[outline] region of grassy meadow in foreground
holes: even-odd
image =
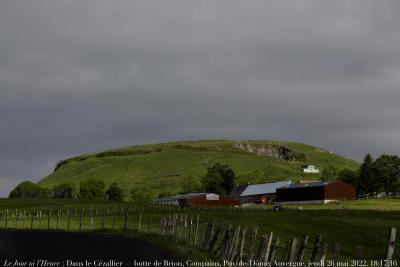
[[[355,202],[351,203],[358,209],[351,209],[351,204],[344,209],[334,209],[335,206],[327,205],[327,209],[286,209],[282,211],[273,211],[269,209],[251,208],[245,208],[189,209],[181,210],[172,207],[148,205],[140,205],[126,202],[118,203],[102,201],[64,200],[51,199],[18,200],[0,199],[0,229],[5,227],[5,210],[9,210],[8,228],[29,228],[31,223],[31,217],[20,216],[23,211],[37,215],[37,210],[42,210],[43,217],[39,220],[35,215],[33,229],[47,229],[48,219],[47,214],[50,209],[52,213],[50,224],[51,229],[56,229],[55,215],[59,209],[63,212],[58,226],[62,229],[66,229],[66,210],[70,209],[72,215],[71,224],[71,230],[79,230],[80,213],[85,209],[85,215],[82,221],[83,230],[94,230],[101,228],[102,220],[101,214],[105,213],[105,224],[107,228],[111,228],[114,219],[111,212],[116,206],[117,214],[114,225],[114,229],[123,229],[125,214],[129,210],[128,225],[128,230],[138,230],[139,214],[142,214],[141,223],[141,232],[148,232],[148,225],[151,233],[159,233],[160,218],[172,213],[186,214],[195,216],[199,213],[200,219],[200,225],[199,236],[205,223],[214,218],[218,225],[228,224],[246,226],[248,230],[247,236],[249,240],[253,225],[259,225],[259,236],[272,231],[275,235],[280,237],[282,244],[291,238],[295,237],[301,240],[304,235],[309,235],[311,239],[308,247],[311,247],[317,234],[321,234],[328,243],[330,252],[335,241],[340,241],[342,248],[342,258],[353,258],[355,253],[355,246],[363,246],[365,257],[371,259],[382,259],[386,251],[389,227],[396,227],[400,230],[400,212],[396,211],[370,210],[360,210],[361,206],[369,207],[370,201],[360,201],[358,207]],[[382,201],[382,206],[400,204],[399,199],[389,201]],[[395,260],[400,258],[400,251],[397,246],[394,256]],[[92,229],[89,217],[90,212],[94,215]],[[165,247],[174,246],[169,242],[164,244]],[[376,204],[381,202],[375,200]]]

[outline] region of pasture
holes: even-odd
[[[149,205],[142,205],[125,202],[120,203],[103,201],[79,200],[41,199],[18,200],[0,199],[0,228],[8,228],[44,230],[66,230],[69,224],[69,231],[109,231],[124,235],[134,235],[158,243],[164,247],[174,251],[184,258],[190,255],[201,255],[194,246],[190,247],[173,243],[168,238],[154,237],[160,230],[160,219],[172,214],[186,215],[195,219],[199,214],[199,239],[205,226],[210,220],[214,220],[216,225],[223,225],[227,223],[237,226],[248,227],[244,251],[247,251],[253,226],[258,225],[258,236],[272,232],[281,239],[281,245],[292,238],[297,238],[300,242],[305,234],[311,238],[305,254],[310,253],[315,237],[320,233],[328,245],[328,256],[332,255],[333,244],[337,241],[341,243],[341,258],[346,259],[354,258],[356,246],[361,246],[363,250],[363,257],[367,259],[382,259],[385,255],[389,237],[388,233],[391,226],[400,229],[400,212],[395,210],[385,210],[385,207],[391,207],[396,205],[397,201],[382,201],[383,210],[371,209],[362,210],[362,206],[367,208],[374,202],[364,201],[357,203],[346,204],[344,208],[334,208],[333,204],[318,208],[300,209],[294,207],[280,211],[273,211],[269,209],[251,208],[216,208],[202,209],[196,208],[180,209],[172,207]],[[394,258],[400,259],[400,250],[396,248]]]

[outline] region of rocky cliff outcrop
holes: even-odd
[[[278,158],[286,160],[301,160],[305,158],[305,157],[304,153],[299,152],[295,152],[288,148],[284,146],[275,144],[258,144],[242,143],[238,143],[233,145],[234,148],[242,150],[262,156],[270,157],[274,158]]]

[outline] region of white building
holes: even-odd
[[[314,165],[306,165],[308,166],[304,166],[303,171],[305,173],[311,173],[316,174],[320,172],[318,168],[317,170]]]

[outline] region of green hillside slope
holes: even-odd
[[[339,170],[346,168],[355,169],[360,165],[355,161],[341,157],[329,151],[308,145],[293,142],[275,141],[240,141],[219,140],[215,141],[187,141],[129,147],[105,151],[100,153],[83,155],[65,160],[60,162],[53,173],[43,179],[39,184],[46,187],[52,187],[64,182],[75,182],[79,187],[79,182],[89,178],[97,178],[102,180],[108,185],[116,180],[126,191],[134,187],[144,187],[150,189],[154,197],[166,192],[175,193],[181,192],[183,183],[189,176],[199,181],[205,173],[207,168],[215,163],[228,164],[238,176],[237,183],[253,183],[278,180],[318,179],[320,175],[302,174],[301,165],[310,164],[322,169],[329,165],[335,166]]]

